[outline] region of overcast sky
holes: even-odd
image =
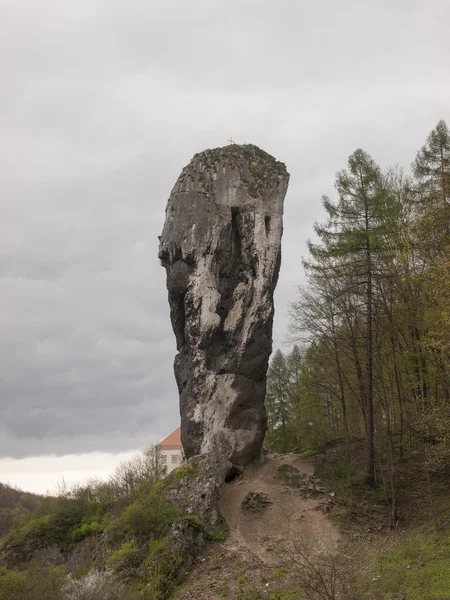
[[[322,218],[320,195],[333,192],[334,175],[356,148],[363,147],[383,166],[398,163],[408,166],[439,118],[450,120],[449,34],[450,6],[447,0],[269,0],[0,0],[0,455],[16,458],[98,452],[123,453],[161,439],[178,425],[178,399],[172,368],[175,346],[170,325],[164,271],[157,260],[158,240],[163,224],[166,201],[180,171],[198,150],[225,145],[231,136],[237,143],[255,143],[286,164],[292,180],[286,200],[282,267],[276,295],[275,345],[280,348],[286,335],[288,303],[295,298],[295,285],[302,281],[300,261],[314,221]],[[0,461],[0,481],[12,469]],[[48,458],[32,459],[33,471]]]

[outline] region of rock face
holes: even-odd
[[[181,435],[184,451],[187,458],[213,450],[219,437],[227,440],[228,458],[233,464],[241,466],[260,458],[266,427],[266,414],[264,404],[268,361],[272,346],[273,296],[280,266],[283,204],[289,181],[289,176],[284,165],[253,145],[231,145],[226,147],[198,153],[182,172],[173,189],[166,210],[166,220],[160,240],[159,258],[166,270],[171,319],[178,350],[174,366],[180,397]]]

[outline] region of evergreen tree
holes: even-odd
[[[413,167],[414,173],[419,182],[420,202],[425,219],[422,224],[423,234],[428,240],[427,246],[431,246],[433,254],[440,253],[442,246],[448,242],[448,236],[450,232],[450,133],[445,121],[441,120],[428,136],[426,143],[417,154]]]
[[[426,194],[431,198],[446,204],[450,204],[450,134],[445,120],[440,120],[436,127],[429,135],[426,143],[417,154],[413,167],[414,173],[421,183]]]
[[[325,225],[316,225],[315,230],[320,240],[319,244],[309,243],[309,249],[313,259],[307,266],[316,276],[333,278],[340,280],[344,288],[359,298],[363,308],[366,327],[365,346],[365,364],[364,409],[366,436],[366,483],[372,487],[375,483],[374,452],[373,366],[373,327],[374,279],[378,274],[377,267],[377,254],[381,251],[383,198],[382,176],[379,168],[368,154],[362,150],[358,150],[349,157],[348,168],[337,174],[336,187],[339,197],[336,203],[324,196],[323,204],[329,218]]]
[[[268,423],[267,442],[270,448],[278,451],[285,452],[290,450],[290,443],[289,426],[292,415],[290,408],[290,375],[286,357],[280,350],[276,350],[268,370],[267,382],[266,406],[268,417]]]

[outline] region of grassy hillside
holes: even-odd
[[[170,500],[170,492],[193,473],[193,467],[184,465],[163,480],[150,455],[145,453],[135,460],[120,467],[108,482],[93,481],[88,485],[78,487],[56,498],[48,511],[30,511],[17,519],[14,525],[0,543],[0,600],[30,600],[35,598],[53,600],[93,600],[98,597],[107,600],[137,598],[156,600],[165,598],[184,576],[184,566],[188,557],[177,552],[171,532],[175,528],[195,540],[197,534],[205,530],[199,518],[194,515],[186,515]],[[86,596],[78,596],[84,588]]]
[[[397,520],[392,523],[392,490],[390,486],[379,485],[375,490],[364,485],[364,455],[360,439],[352,444],[352,465],[345,460],[347,449],[344,443],[334,445],[314,457],[315,472],[334,493],[334,507],[329,514],[350,542],[350,550],[362,541],[366,545],[368,576],[366,594],[367,600],[405,599],[410,600],[433,600],[450,598],[450,496],[448,490],[448,474],[446,469],[434,470],[419,457],[412,457],[399,465],[396,475],[397,507]],[[377,473],[380,480],[383,474]]]

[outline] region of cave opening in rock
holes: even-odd
[[[225,483],[231,483],[236,481],[242,477],[243,473],[242,469],[238,467],[234,466],[228,470],[228,471],[225,477]]]

